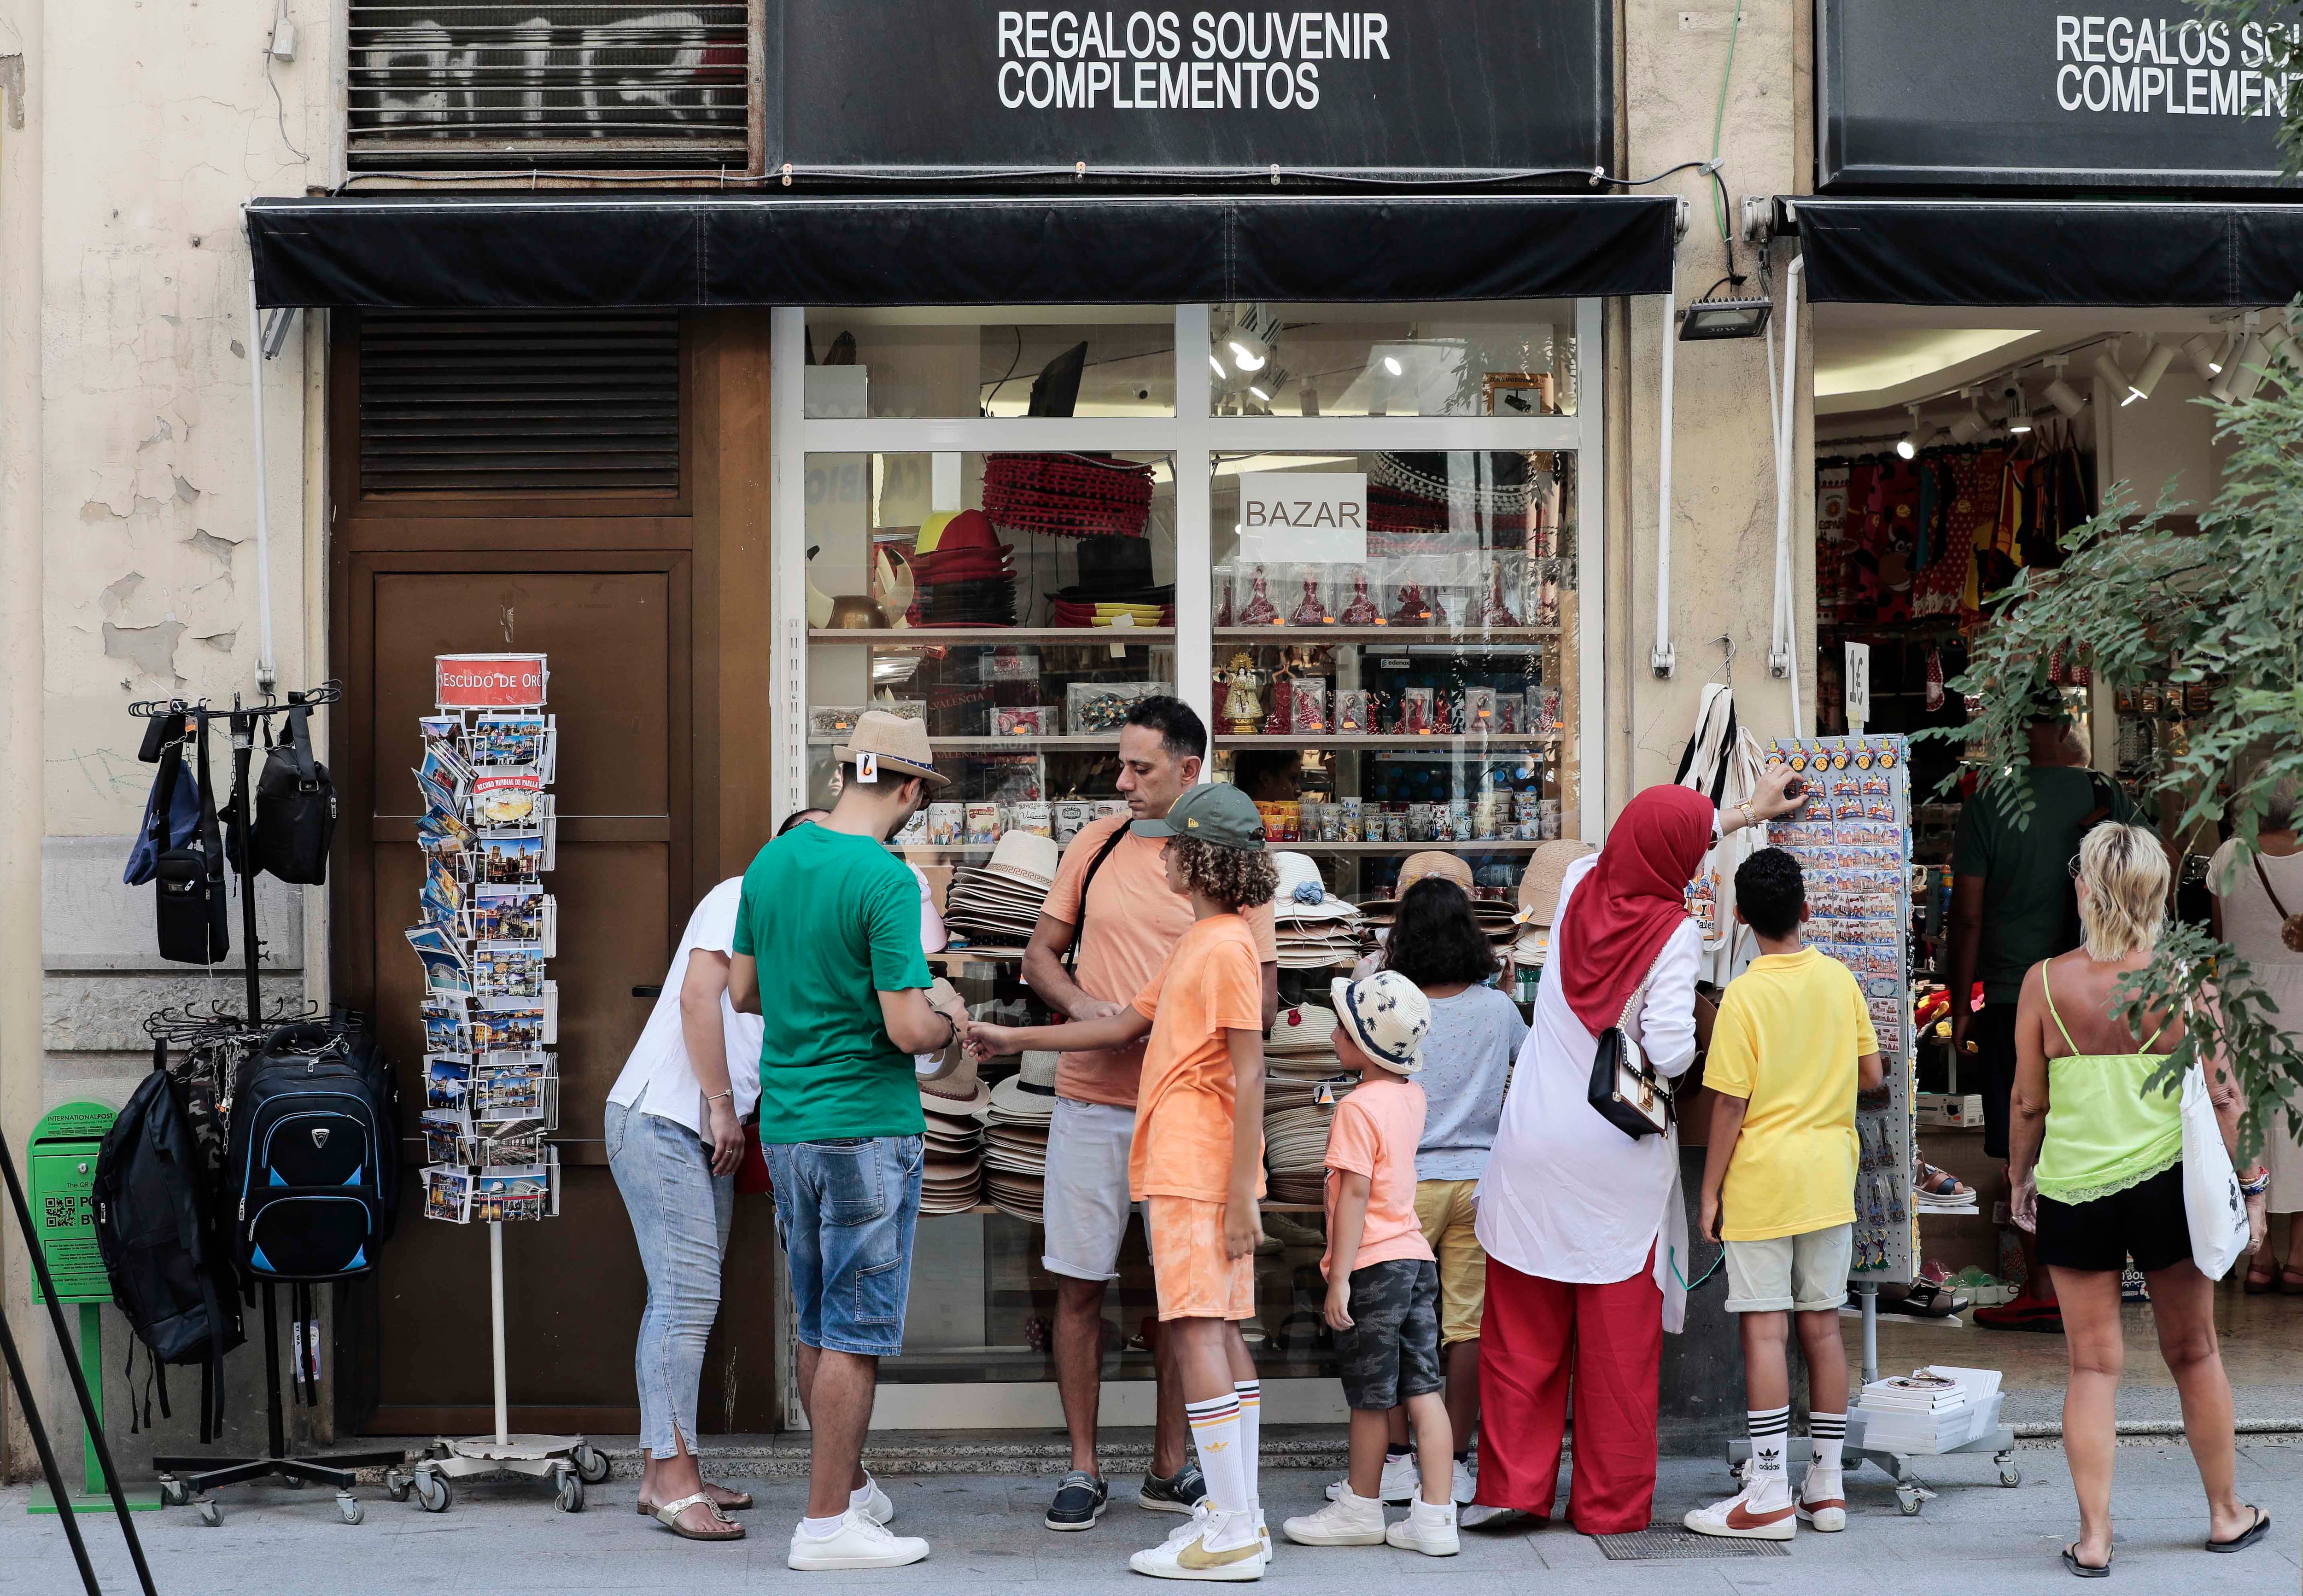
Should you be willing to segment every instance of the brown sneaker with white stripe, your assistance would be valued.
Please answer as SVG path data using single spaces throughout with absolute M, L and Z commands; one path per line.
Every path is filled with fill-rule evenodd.
M 1810 1465 L 1796 1498 L 1798 1520 L 1818 1531 L 1837 1532 L 1845 1529 L 1847 1518 L 1842 1473 Z
M 1784 1541 L 1793 1539 L 1797 1527 L 1796 1507 L 1786 1483 L 1778 1475 L 1749 1485 L 1734 1498 L 1687 1512 L 1683 1521 L 1686 1528 L 1702 1534 L 1725 1538 Z

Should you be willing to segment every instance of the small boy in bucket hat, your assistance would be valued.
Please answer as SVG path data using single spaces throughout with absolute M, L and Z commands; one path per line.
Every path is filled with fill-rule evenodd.
M 1351 1410 L 1349 1474 L 1327 1508 L 1284 1524 L 1286 1538 L 1304 1545 L 1391 1545 L 1438 1557 L 1457 1552 L 1450 1425 L 1442 1395 L 1437 1263 L 1417 1215 L 1415 1160 L 1427 1112 L 1424 1093 L 1412 1078 L 1422 1067 L 1421 1043 L 1431 1024 L 1429 1000 L 1413 980 L 1386 969 L 1357 980 L 1334 980 L 1330 993 L 1337 1021 L 1332 1041 L 1343 1069 L 1360 1072 L 1361 1081 L 1336 1108 L 1326 1155 L 1328 1250 L 1320 1264 L 1329 1283 L 1324 1316 L 1334 1331 L 1345 1393 Z M 1404 1404 L 1415 1433 L 1422 1487 L 1407 1519 L 1387 1526 L 1380 1492 L 1391 1409 Z
M 1164 858 L 1169 888 L 1190 898 L 1194 921 L 1131 1006 L 1104 1019 L 1025 1029 L 972 1024 L 968 1039 L 982 1053 L 1118 1047 L 1147 1037 L 1130 1165 L 1131 1197 L 1145 1202 L 1161 1335 L 1176 1337 L 1187 1421 L 1208 1487 L 1198 1512 L 1161 1545 L 1133 1554 L 1130 1567 L 1155 1577 L 1222 1582 L 1259 1580 L 1270 1554 L 1257 1492 L 1261 1385 L 1237 1324 L 1254 1315 L 1253 1250 L 1261 1234 L 1256 1203 L 1263 1192 L 1261 953 L 1242 911 L 1271 901 L 1278 879 L 1255 804 L 1233 785 L 1190 786 L 1161 818 L 1133 820 L 1137 835 L 1167 839 Z

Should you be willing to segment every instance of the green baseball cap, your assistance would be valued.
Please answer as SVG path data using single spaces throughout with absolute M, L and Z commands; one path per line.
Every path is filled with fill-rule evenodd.
M 1266 844 L 1262 819 L 1253 802 L 1234 785 L 1206 782 L 1188 788 L 1171 806 L 1165 818 L 1135 819 L 1130 825 L 1135 834 L 1152 837 L 1188 836 L 1219 846 L 1247 851 L 1261 851 Z

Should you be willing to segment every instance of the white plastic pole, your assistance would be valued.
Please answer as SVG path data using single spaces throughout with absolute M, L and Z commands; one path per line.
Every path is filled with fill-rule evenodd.
M 1794 586 L 1791 539 L 1793 466 L 1796 435 L 1796 381 L 1799 323 L 1799 292 L 1804 267 L 1804 256 L 1793 260 L 1786 271 L 1784 364 L 1781 399 L 1778 536 L 1776 585 L 1777 640 L 1790 688 L 1794 737 L 1807 735 L 1801 693 L 1796 618 L 1792 609 Z
M 264 382 L 263 328 L 257 297 L 254 264 L 251 258 L 248 298 L 249 325 L 247 346 L 250 376 L 250 397 L 253 420 L 255 533 L 258 617 L 257 685 L 268 700 L 273 695 L 277 679 L 272 613 Z
M 1659 478 L 1658 491 L 1655 641 L 1650 664 L 1655 676 L 1667 679 L 1674 675 L 1675 661 L 1671 642 L 1669 606 L 1673 504 L 1672 493 L 1675 363 L 1676 335 L 1675 286 L 1664 296 L 1658 458 Z
M 490 1249 L 493 1373 L 497 1443 L 501 1447 L 509 1445 L 507 1376 L 506 1373 L 506 1321 L 504 1291 L 502 1225 L 501 1221 L 490 1222 Z

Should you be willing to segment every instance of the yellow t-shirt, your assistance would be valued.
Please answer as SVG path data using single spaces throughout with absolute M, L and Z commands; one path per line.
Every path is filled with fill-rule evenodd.
M 1722 1236 L 1728 1240 L 1759 1240 L 1818 1231 L 1854 1221 L 1853 1189 L 1860 1152 L 1855 1127 L 1858 1059 L 1879 1046 L 1858 981 L 1845 967 L 1810 946 L 1793 954 L 1759 956 L 1725 989 L 1703 1076 L 1706 1086 L 1750 1102 L 1722 1189 Z

